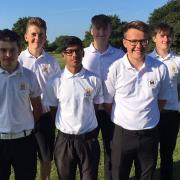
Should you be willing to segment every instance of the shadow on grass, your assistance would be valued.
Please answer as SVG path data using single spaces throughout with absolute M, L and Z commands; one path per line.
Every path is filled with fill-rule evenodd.
M 174 162 L 174 176 L 173 180 L 180 180 L 180 161 L 176 161 L 178 162 Z M 160 170 L 158 167 L 155 172 L 153 180 L 160 180 Z M 136 180 L 135 177 L 131 177 L 130 180 Z

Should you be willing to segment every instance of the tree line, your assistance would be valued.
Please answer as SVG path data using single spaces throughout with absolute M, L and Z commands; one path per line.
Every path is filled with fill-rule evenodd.
M 155 25 L 161 22 L 163 22 L 167 23 L 173 27 L 174 29 L 174 40 L 173 45 L 172 47 L 174 51 L 179 52 L 180 50 L 180 1 L 178 0 L 169 0 L 166 4 L 159 8 L 154 10 L 150 15 L 147 22 L 150 26 L 152 29 L 154 25 Z M 111 17 L 113 31 L 110 40 L 111 44 L 116 47 L 123 47 L 122 44 L 123 35 L 122 32 L 123 27 L 125 26 L 127 22 L 126 21 L 122 21 L 117 15 L 110 15 L 110 19 Z M 22 39 L 22 45 L 24 49 L 26 47 L 26 43 L 24 39 L 24 35 L 26 28 L 26 24 L 28 20 L 31 17 L 23 17 L 16 20 L 18 21 L 13 24 L 12 30 L 16 31 L 21 37 Z M 59 52 L 59 48 L 61 47 L 61 43 L 64 36 L 59 35 L 61 36 L 56 37 L 54 42 L 50 43 L 48 40 L 46 43 L 45 48 L 47 51 L 54 52 Z M 83 38 L 84 47 L 88 47 L 92 40 L 92 37 L 90 33 L 90 27 L 85 33 L 84 40 Z M 153 44 L 150 40 L 150 44 L 149 49 L 150 50 L 154 49 Z

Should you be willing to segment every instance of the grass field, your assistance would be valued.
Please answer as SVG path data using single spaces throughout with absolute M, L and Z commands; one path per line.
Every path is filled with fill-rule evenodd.
M 173 158 L 174 160 L 174 180 L 180 180 L 180 133 L 179 133 L 177 141 L 176 149 L 175 149 Z M 103 151 L 102 142 L 101 133 L 99 136 L 99 140 L 101 148 L 101 154 L 99 167 L 99 171 L 98 180 L 104 180 L 104 175 L 103 177 L 104 171 L 104 167 Z M 54 163 L 53 161 L 53 163 L 51 175 L 51 180 L 58 180 L 56 169 Z M 159 157 L 158 159 L 157 166 L 155 174 L 154 180 L 159 180 Z M 64 62 L 60 60 L 60 54 L 52 54 L 55 58 L 59 60 L 60 65 L 63 69 L 64 65 Z M 134 167 L 132 167 L 131 173 L 130 180 L 135 180 L 134 175 Z M 36 180 L 40 180 L 39 169 L 39 162 L 38 160 L 38 165 L 37 176 Z M 11 179 L 12 180 L 14 180 L 14 176 L 12 174 Z M 77 174 L 77 180 L 79 180 L 79 176 Z

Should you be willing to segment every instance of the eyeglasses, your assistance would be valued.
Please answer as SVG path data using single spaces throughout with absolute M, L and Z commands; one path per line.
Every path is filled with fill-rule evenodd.
M 146 46 L 148 44 L 148 40 L 147 39 L 137 40 L 131 40 L 124 38 L 126 41 L 127 39 L 128 43 L 129 41 L 132 46 L 136 46 L 139 42 L 142 46 Z
M 64 53 L 68 56 L 72 56 L 75 51 L 75 54 L 79 54 L 78 55 L 82 53 L 82 49 L 68 49 L 63 52 Z

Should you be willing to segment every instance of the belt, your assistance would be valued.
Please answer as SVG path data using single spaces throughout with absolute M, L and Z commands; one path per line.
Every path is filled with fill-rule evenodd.
M 178 113 L 178 111 L 176 110 L 167 110 L 165 109 L 159 112 L 163 114 L 166 113 Z
M 21 132 L 17 133 L 0 133 L 0 139 L 3 140 L 8 140 L 22 138 L 30 135 L 32 131 L 32 129 L 28 130 L 25 130 Z
M 121 127 L 120 127 L 123 134 L 131 135 L 140 136 L 151 134 L 155 134 L 153 133 L 158 132 L 158 130 L 157 126 L 155 127 L 150 129 L 138 130 L 128 130 Z
M 93 131 L 81 134 L 69 134 L 59 131 L 58 130 L 59 135 L 60 135 L 66 138 L 71 139 L 86 139 L 97 138 L 99 130 L 98 129 L 99 128 L 94 129 Z
M 103 104 L 99 104 L 97 110 L 105 110 Z

